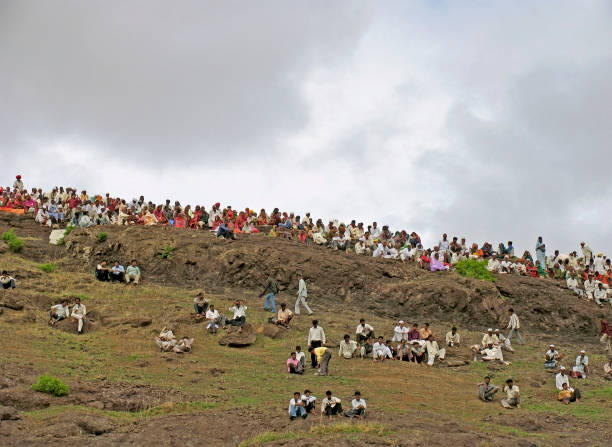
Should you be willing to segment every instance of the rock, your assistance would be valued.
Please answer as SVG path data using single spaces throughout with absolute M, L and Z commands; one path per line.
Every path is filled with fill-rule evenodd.
M 152 318 L 149 316 L 142 316 L 140 317 L 126 318 L 120 317 L 116 317 L 102 318 L 103 325 L 112 327 L 122 325 L 129 325 L 134 328 L 141 327 L 146 327 L 152 323 Z
M 58 245 L 58 241 L 59 241 L 64 238 L 65 230 L 63 229 L 58 229 L 56 230 L 52 230 L 49 236 L 49 243 L 52 245 Z
M 270 338 L 275 339 L 279 339 L 290 333 L 290 330 L 278 325 L 268 324 L 264 326 L 262 334 Z
M 75 421 L 78 426 L 84 431 L 91 434 L 98 435 L 112 431 L 112 425 L 108 423 L 105 419 L 99 417 L 81 416 Z
M 445 362 L 440 364 L 440 366 L 443 366 L 444 365 L 448 367 L 456 367 L 463 366 L 468 364 L 470 363 L 466 360 L 446 360 Z
M 238 327 L 231 327 L 230 332 L 223 336 L 219 340 L 219 344 L 223 346 L 238 347 L 243 347 L 248 346 L 252 344 L 256 341 L 256 335 L 251 324 L 246 323 L 243 329 L 240 333 Z
M 16 420 L 20 419 L 18 412 L 14 407 L 8 406 L 0 406 L 0 420 Z
M 12 298 L 9 298 L 5 300 L 1 302 L 0 301 L 0 306 L 19 311 L 19 310 L 23 310 L 24 306 L 24 304 L 23 303 Z

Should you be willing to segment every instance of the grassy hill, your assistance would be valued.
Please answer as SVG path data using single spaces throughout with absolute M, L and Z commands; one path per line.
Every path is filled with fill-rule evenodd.
M 11 227 L 26 243 L 21 253 L 13 254 L 0 242 L 0 268 L 16 273 L 19 289 L 0 294 L 0 310 L 0 337 L 4 340 L 0 362 L 0 404 L 18 408 L 20 420 L 0 421 L 0 445 L 187 445 L 300 445 L 484 445 L 606 445 L 611 437 L 612 387 L 600 375 L 606 355 L 595 336 L 598 311 L 594 306 L 578 302 L 554 281 L 502 276 L 493 284 L 454 275 L 434 275 L 397 262 L 379 262 L 260 236 L 247 236 L 228 244 L 205 233 L 157 228 L 104 228 L 109 237 L 100 243 L 97 229 L 72 231 L 63 247 L 48 246 L 48 231 L 12 216 L 0 222 L 0 232 Z M 367 360 L 331 358 L 329 378 L 314 376 L 310 367 L 304 376 L 288 376 L 284 362 L 298 343 L 305 349 L 310 317 L 298 318 L 291 331 L 276 339 L 264 335 L 267 317 L 259 294 L 265 273 L 272 270 L 279 277 L 282 291 L 276 301 L 293 304 L 296 290 L 295 270 L 303 271 L 309 282 L 309 302 L 331 342 L 337 344 L 345 333 L 353 334 L 360 317 L 364 316 L 377 332 L 390 338 L 396 318 L 430 324 L 440 339 L 452 324 L 457 324 L 465 345 L 479 342 L 484 326 L 503 327 L 509 305 L 518 309 L 525 327 L 526 344 L 507 356 L 510 366 L 473 363 L 467 347 L 453 351 L 448 357 L 462 365 L 427 367 L 399 362 L 375 363 Z M 210 335 L 191 317 L 193 296 L 200 290 L 224 312 L 236 297 L 246 300 L 248 320 L 258 335 L 255 344 L 243 349 L 218 345 L 223 333 Z M 347 405 L 357 388 L 368 403 L 369 413 L 366 421 L 328 420 L 316 416 L 292 422 L 288 420 L 287 405 L 292 393 L 309 387 L 320 400 L 329 388 Z M 553 341 L 567 357 L 568 365 L 580 349 L 587 349 L 595 373 L 590 379 L 571 382 L 582 389 L 584 400 L 566 407 L 557 402 L 553 376 L 543 370 L 543 353 Z M 81 297 L 91 316 L 88 333 L 78 336 L 66 325 L 48 327 L 46 308 L 63 297 Z M 137 257 L 145 278 L 139 287 L 96 282 L 91 269 L 100 258 L 127 260 Z M 522 391 L 522 409 L 503 410 L 498 402 L 486 405 L 476 398 L 476 384 L 488 373 L 497 385 L 512 376 Z M 195 337 L 192 354 L 160 353 L 153 340 L 163 327 L 172 327 L 176 335 Z M 29 389 L 43 372 L 60 379 L 71 388 L 68 396 L 54 397 Z M 50 274 L 38 267 L 43 263 L 57 264 Z M 160 256 L 167 246 L 174 247 L 169 259 Z

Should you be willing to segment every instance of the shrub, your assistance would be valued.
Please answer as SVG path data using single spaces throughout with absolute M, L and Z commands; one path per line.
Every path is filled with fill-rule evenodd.
M 15 253 L 20 252 L 24 244 L 23 240 L 17 237 L 14 232 L 14 229 L 11 229 L 3 233 L 2 234 L 2 240 L 7 242 L 10 250 Z
M 97 239 L 99 243 L 106 241 L 108 234 L 104 232 L 102 232 L 97 235 Z
M 45 264 L 41 264 L 37 267 L 41 270 L 47 273 L 52 273 L 56 270 L 57 266 L 55 263 L 43 263 Z
M 162 251 L 161 255 L 162 259 L 170 259 L 172 251 L 176 248 L 169 245 L 166 245 L 165 249 Z
M 58 379 L 52 377 L 47 374 L 43 374 L 45 375 L 40 376 L 37 382 L 30 387 L 36 391 L 54 395 L 57 396 L 63 396 L 69 394 L 69 387 L 62 382 Z
M 458 262 L 455 266 L 456 271 L 462 276 L 474 278 L 482 280 L 494 282 L 495 278 L 491 272 L 486 268 L 488 262 L 483 260 L 465 259 Z
M 68 236 L 72 231 L 75 227 L 74 225 L 69 224 L 66 228 L 64 234 L 64 236 Z
M 62 237 L 57 240 L 56 245 L 65 245 L 65 239 L 66 238 Z

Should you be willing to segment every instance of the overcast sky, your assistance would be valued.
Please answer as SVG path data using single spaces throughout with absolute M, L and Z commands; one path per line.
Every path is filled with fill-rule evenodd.
M 576 250 L 581 239 L 611 254 L 612 190 L 612 1 L 402 1 L 398 2 L 286 1 L 47 1 L 1 0 L 0 5 L 0 184 L 10 184 L 18 171 L 28 186 L 70 186 L 130 198 L 141 195 L 156 202 L 168 198 L 208 207 L 217 201 L 239 208 L 278 208 L 302 214 L 308 209 L 314 217 L 362 220 L 418 232 L 429 246 L 444 232 L 481 243 L 513 240 L 518 250 L 533 250 L 537 236 L 543 235 L 548 249 Z

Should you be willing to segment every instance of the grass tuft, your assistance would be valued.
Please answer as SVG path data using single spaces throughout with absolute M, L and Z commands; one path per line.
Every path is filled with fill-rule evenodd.
M 97 239 L 99 243 L 101 243 L 105 242 L 107 240 L 108 234 L 105 232 L 100 232 L 99 234 L 98 232 Z
M 20 252 L 23 247 L 24 243 L 22 239 L 18 238 L 14 232 L 13 228 L 1 234 L 2 235 L 2 239 L 8 243 L 9 248 L 11 252 L 16 253 Z
M 56 268 L 57 268 L 57 264 L 53 263 L 46 263 L 38 265 L 38 268 L 42 271 L 47 273 L 51 273 L 55 272 Z
M 162 252 L 161 254 L 161 258 L 164 259 L 170 259 L 172 253 L 175 249 L 176 248 L 170 245 L 166 245 L 166 246 Z

